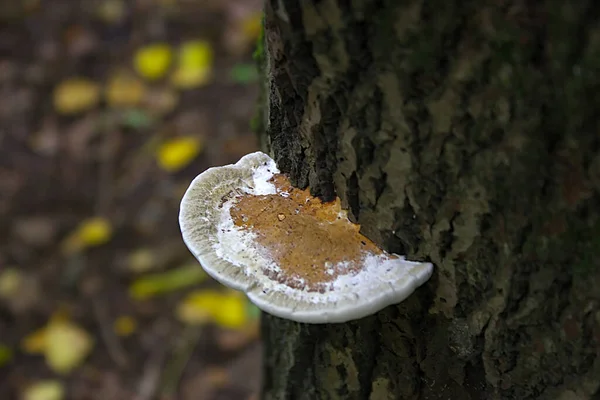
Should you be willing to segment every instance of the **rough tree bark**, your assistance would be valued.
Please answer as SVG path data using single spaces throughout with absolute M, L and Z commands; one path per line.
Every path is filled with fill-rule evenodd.
M 456 0 L 268 0 L 266 4 L 264 54 L 267 77 L 264 145 L 294 184 L 328 200 L 338 195 L 367 236 L 387 250 L 436 264 L 435 277 L 405 302 L 358 321 L 343 324 L 306 325 L 264 315 L 263 332 L 266 341 L 264 399 L 600 399 L 600 123 L 600 3 L 594 1 Z

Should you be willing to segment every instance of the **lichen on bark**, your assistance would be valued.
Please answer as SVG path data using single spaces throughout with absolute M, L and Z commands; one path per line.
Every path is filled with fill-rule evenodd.
M 267 0 L 265 30 L 268 83 L 268 117 L 266 134 L 273 157 L 295 185 L 328 200 L 337 194 L 367 236 L 388 251 L 436 264 L 434 279 L 408 300 L 365 319 L 342 325 L 316 326 L 297 324 L 268 316 L 263 319 L 266 350 L 265 399 L 372 399 L 387 398 L 410 399 L 588 399 L 600 395 L 600 266 L 600 141 L 597 111 L 600 107 L 600 7 L 596 2 L 451 1 L 318 1 Z

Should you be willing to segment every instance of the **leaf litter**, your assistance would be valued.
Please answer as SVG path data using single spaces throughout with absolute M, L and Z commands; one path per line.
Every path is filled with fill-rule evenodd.
M 176 399 L 252 398 L 260 386 L 258 312 L 244 297 L 222 288 L 202 273 L 181 241 L 176 222 L 181 191 L 197 173 L 211 166 L 225 164 L 258 149 L 249 124 L 254 114 L 258 89 L 252 54 L 260 30 L 261 2 L 237 0 L 194 2 L 179 0 L 137 2 L 98 0 L 89 8 L 78 7 L 76 2 L 61 2 L 49 9 L 36 0 L 10 12 L 11 24 L 1 24 L 0 33 L 9 39 L 6 57 L 0 64 L 5 101 L 0 110 L 0 232 L 8 234 L 0 245 L 0 397 L 39 400 L 128 398 L 149 399 L 165 393 Z M 31 19 L 36 20 L 36 35 L 26 34 Z

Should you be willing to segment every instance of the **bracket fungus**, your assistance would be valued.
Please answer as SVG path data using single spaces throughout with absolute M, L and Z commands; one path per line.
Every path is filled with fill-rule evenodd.
M 264 311 L 285 319 L 309 323 L 326 323 L 345 322 L 372 314 L 389 305 L 401 302 L 432 276 L 433 264 L 407 261 L 403 256 L 386 253 L 359 232 L 360 226 L 349 221 L 338 200 L 324 204 L 307 191 L 292 187 L 286 176 L 280 173 L 272 159 L 264 153 L 256 152 L 244 156 L 237 164 L 210 168 L 195 178 L 182 199 L 179 220 L 183 238 L 187 246 L 209 275 L 226 286 L 245 292 L 251 301 Z

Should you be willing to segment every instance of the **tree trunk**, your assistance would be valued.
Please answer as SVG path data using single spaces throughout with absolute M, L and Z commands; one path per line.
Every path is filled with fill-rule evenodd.
M 265 22 L 265 61 L 268 78 L 265 146 L 294 184 L 330 201 L 337 194 L 365 234 L 383 248 L 415 260 L 430 260 L 436 267 L 433 278 L 407 300 L 364 319 L 344 324 L 308 325 L 264 315 L 263 332 L 266 341 L 264 399 L 600 399 L 600 123 L 600 3 L 592 1 L 456 0 L 409 1 L 391 0 L 267 0 Z

